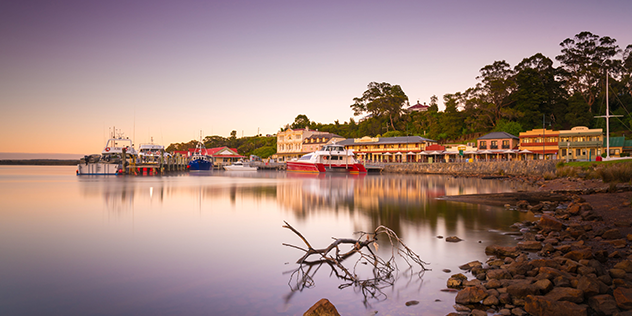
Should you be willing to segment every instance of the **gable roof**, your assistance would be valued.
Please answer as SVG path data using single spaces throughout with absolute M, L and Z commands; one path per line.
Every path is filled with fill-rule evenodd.
M 506 139 L 510 138 L 511 139 L 518 139 L 520 138 L 516 136 L 505 132 L 492 132 L 478 138 L 479 139 Z

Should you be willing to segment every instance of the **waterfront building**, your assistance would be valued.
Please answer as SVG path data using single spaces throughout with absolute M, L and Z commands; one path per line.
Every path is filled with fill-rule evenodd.
M 216 167 L 219 166 L 232 164 L 234 162 L 246 158 L 239 154 L 236 148 L 231 148 L 224 146 L 223 147 L 209 148 L 204 148 L 201 150 L 201 154 L 207 156 L 212 157 Z M 189 158 L 191 157 L 196 150 L 196 148 L 191 148 L 187 151 L 174 151 L 174 153 L 179 153 Z
M 528 151 L 528 152 L 533 153 L 533 158 L 546 159 L 558 159 L 559 143 L 559 136 L 560 132 L 546 129 L 533 129 L 533 130 L 519 133 L 519 137 L 520 143 L 519 148 L 521 153 Z
M 361 138 L 349 139 L 339 142 L 342 145 L 347 149 L 353 150 L 358 160 L 368 162 L 420 162 L 422 159 L 422 154 L 426 149 L 426 147 L 437 142 L 433 140 L 418 136 L 386 137 L 370 137 L 366 136 Z
M 315 151 L 308 149 L 312 149 L 311 142 L 306 144 L 305 140 L 312 137 L 321 138 L 318 145 L 322 146 L 322 145 L 334 142 L 338 142 L 345 139 L 337 135 L 326 132 L 320 132 L 316 130 L 310 130 L 309 128 L 292 130 L 288 128 L 284 131 L 277 133 L 277 151 L 276 156 L 279 162 L 288 161 L 302 156 L 303 155 Z M 322 137 L 329 137 L 326 143 L 322 143 Z
M 341 136 L 335 134 L 329 133 L 322 134 L 315 134 L 305 138 L 303 142 L 303 146 L 302 150 L 308 153 L 313 152 L 319 150 L 324 146 L 331 143 L 338 143 L 341 141 L 345 140 L 345 138 Z
M 578 126 L 573 128 L 570 130 L 559 130 L 559 148 L 558 155 L 559 159 L 595 161 L 597 156 L 600 156 L 606 146 L 604 142 L 605 140 L 602 129 L 590 129 L 584 126 Z M 620 142 L 621 146 L 616 148 L 621 153 L 623 149 L 623 142 Z M 613 137 L 611 137 L 611 153 L 613 148 L 612 143 Z M 619 139 L 615 144 L 619 144 Z

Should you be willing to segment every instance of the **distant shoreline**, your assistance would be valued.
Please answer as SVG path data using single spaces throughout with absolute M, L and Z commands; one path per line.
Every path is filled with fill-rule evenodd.
M 0 159 L 0 165 L 77 165 L 80 161 L 77 159 Z

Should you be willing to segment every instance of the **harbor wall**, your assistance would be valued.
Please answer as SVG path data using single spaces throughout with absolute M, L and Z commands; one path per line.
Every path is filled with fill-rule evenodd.
M 555 173 L 557 160 L 526 160 L 524 161 L 504 161 L 482 162 L 462 162 L 440 163 L 392 163 L 384 165 L 383 172 L 388 173 L 423 174 L 448 174 L 453 175 L 500 176 L 504 175 L 511 176 L 541 176 L 548 172 Z

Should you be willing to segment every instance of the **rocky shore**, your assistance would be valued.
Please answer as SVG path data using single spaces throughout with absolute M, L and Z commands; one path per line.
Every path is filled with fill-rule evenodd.
M 449 315 L 598 315 L 632 315 L 632 253 L 629 248 L 632 238 L 632 191 L 628 185 L 615 185 L 605 184 L 598 180 L 583 180 L 566 178 L 539 182 L 540 198 L 513 201 L 505 206 L 512 211 L 532 212 L 540 216 L 538 221 L 529 221 L 513 224 L 522 234 L 516 247 L 487 246 L 486 253 L 489 257 L 486 262 L 473 261 L 462 265 L 463 273 L 452 275 L 447 282 L 448 290 L 458 291 L 455 298 L 455 311 Z M 485 198 L 477 197 L 471 202 L 478 203 Z M 547 194 L 556 198 L 546 199 Z M 488 201 L 483 204 L 494 204 Z

